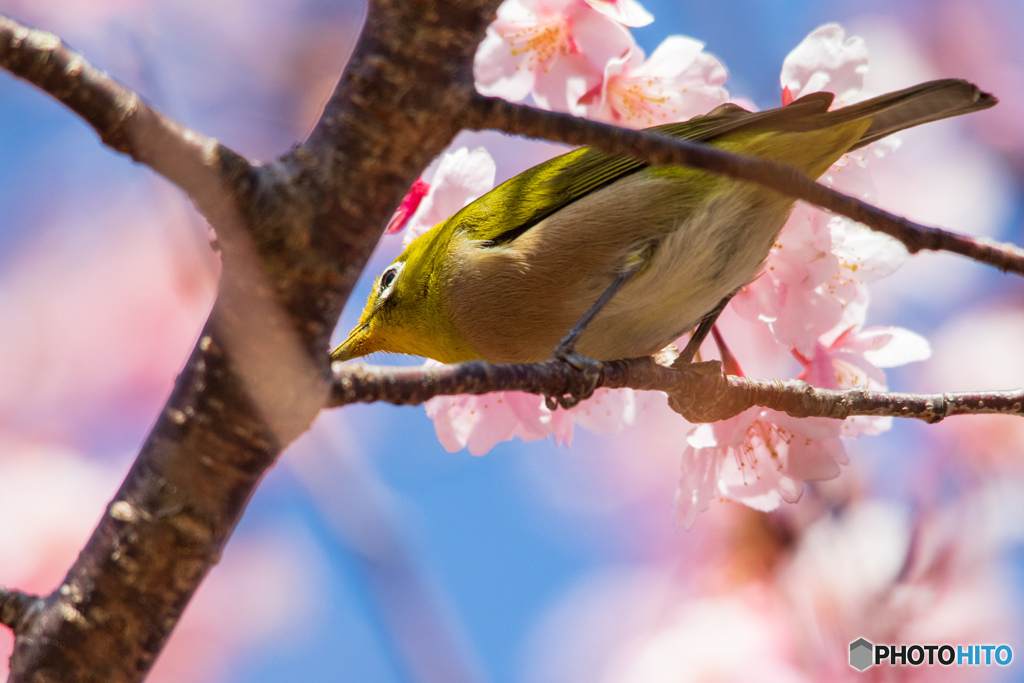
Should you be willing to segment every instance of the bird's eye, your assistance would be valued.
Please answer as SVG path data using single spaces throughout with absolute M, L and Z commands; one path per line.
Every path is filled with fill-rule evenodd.
M 384 271 L 380 277 L 378 288 L 381 296 L 386 296 L 396 280 L 398 274 L 404 265 L 404 263 L 397 263 L 399 264 L 394 264 Z

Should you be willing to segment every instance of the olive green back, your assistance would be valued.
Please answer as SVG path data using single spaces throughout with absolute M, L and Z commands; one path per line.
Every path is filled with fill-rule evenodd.
M 825 92 L 812 93 L 780 108 L 754 113 L 733 104 L 722 105 L 708 114 L 682 122 L 658 126 L 647 130 L 678 139 L 704 143 L 727 142 L 736 138 L 761 132 L 806 132 L 870 118 L 871 122 L 859 139 L 845 151 L 854 150 L 901 129 L 990 107 L 997 100 L 964 80 L 946 79 L 929 82 L 832 111 L 833 94 Z M 592 148 L 582 148 L 554 158 L 530 169 L 501 185 L 446 220 L 447 227 L 495 246 L 509 242 L 566 205 L 647 166 L 634 158 L 611 155 Z M 724 144 L 735 150 L 738 145 Z

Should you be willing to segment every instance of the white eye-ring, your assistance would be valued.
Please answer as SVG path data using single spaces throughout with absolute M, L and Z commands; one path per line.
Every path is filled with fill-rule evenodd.
M 396 280 L 399 274 L 404 267 L 405 262 L 397 262 L 388 267 L 381 275 L 379 279 L 378 290 L 378 298 L 383 299 L 390 295 L 393 289 Z

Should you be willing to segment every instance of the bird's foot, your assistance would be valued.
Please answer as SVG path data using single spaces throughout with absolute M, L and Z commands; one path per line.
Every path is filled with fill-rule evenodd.
M 569 409 L 592 396 L 601 380 L 601 363 L 576 352 L 574 348 L 574 340 L 564 339 L 556 347 L 553 354 L 552 360 L 565 363 L 582 372 L 582 385 L 567 394 L 559 396 L 545 396 L 545 404 L 552 412 L 558 407 Z

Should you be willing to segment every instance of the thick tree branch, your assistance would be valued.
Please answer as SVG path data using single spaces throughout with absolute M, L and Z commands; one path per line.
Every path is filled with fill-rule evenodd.
M 273 164 L 257 167 L 151 111 L 134 94 L 83 63 L 55 39 L 5 20 L 0 27 L 0 65 L 44 88 L 85 118 L 107 143 L 154 168 L 191 193 L 217 232 L 224 264 L 218 298 L 198 343 L 127 477 L 62 585 L 18 624 L 10 681 L 139 681 L 145 676 L 202 578 L 215 563 L 263 475 L 290 441 L 306 430 L 326 400 L 329 388 L 328 341 L 342 308 L 393 209 L 412 180 L 454 137 L 474 53 L 499 0 L 371 0 L 366 27 L 332 99 L 310 139 Z
M 225 193 L 224 172 L 227 167 L 236 169 L 248 163 L 241 157 L 217 142 L 175 122 L 151 108 L 134 92 L 91 65 L 80 55 L 71 50 L 55 35 L 26 27 L 0 14 L 0 67 L 40 88 L 61 102 L 95 129 L 104 144 L 149 167 L 185 191 L 207 217 L 224 213 Z
M 676 369 L 657 364 L 652 357 L 599 363 L 599 387 L 662 391 L 669 394 L 672 406 L 691 422 L 711 422 L 728 418 L 756 405 L 784 412 L 796 417 L 821 417 L 839 419 L 857 415 L 904 417 L 936 422 L 948 416 L 966 414 L 1004 414 L 1024 416 L 1024 388 L 1008 391 L 920 394 L 870 391 L 861 389 L 833 390 L 818 389 L 798 380 L 762 380 L 724 375 L 718 362 L 692 364 Z M 415 405 L 439 395 L 482 394 L 498 391 L 516 391 L 557 396 L 580 391 L 588 386 L 588 375 L 566 363 L 555 361 L 532 364 L 511 364 L 493 365 L 478 361 L 451 365 L 407 368 L 372 366 L 357 363 L 335 364 L 330 408 L 354 403 L 382 401 L 398 405 Z
M 542 110 L 476 94 L 467 113 L 466 126 L 476 129 L 492 128 L 512 133 L 564 142 L 569 144 L 594 146 L 608 152 L 630 156 L 657 165 L 679 164 L 753 182 L 841 214 L 897 239 L 912 253 L 923 250 L 946 251 L 962 255 L 1008 272 L 1024 275 L 1024 249 L 1015 245 L 966 236 L 918 224 L 832 190 L 808 178 L 791 166 L 729 153 L 712 147 L 643 131 L 629 130 L 560 113 Z

